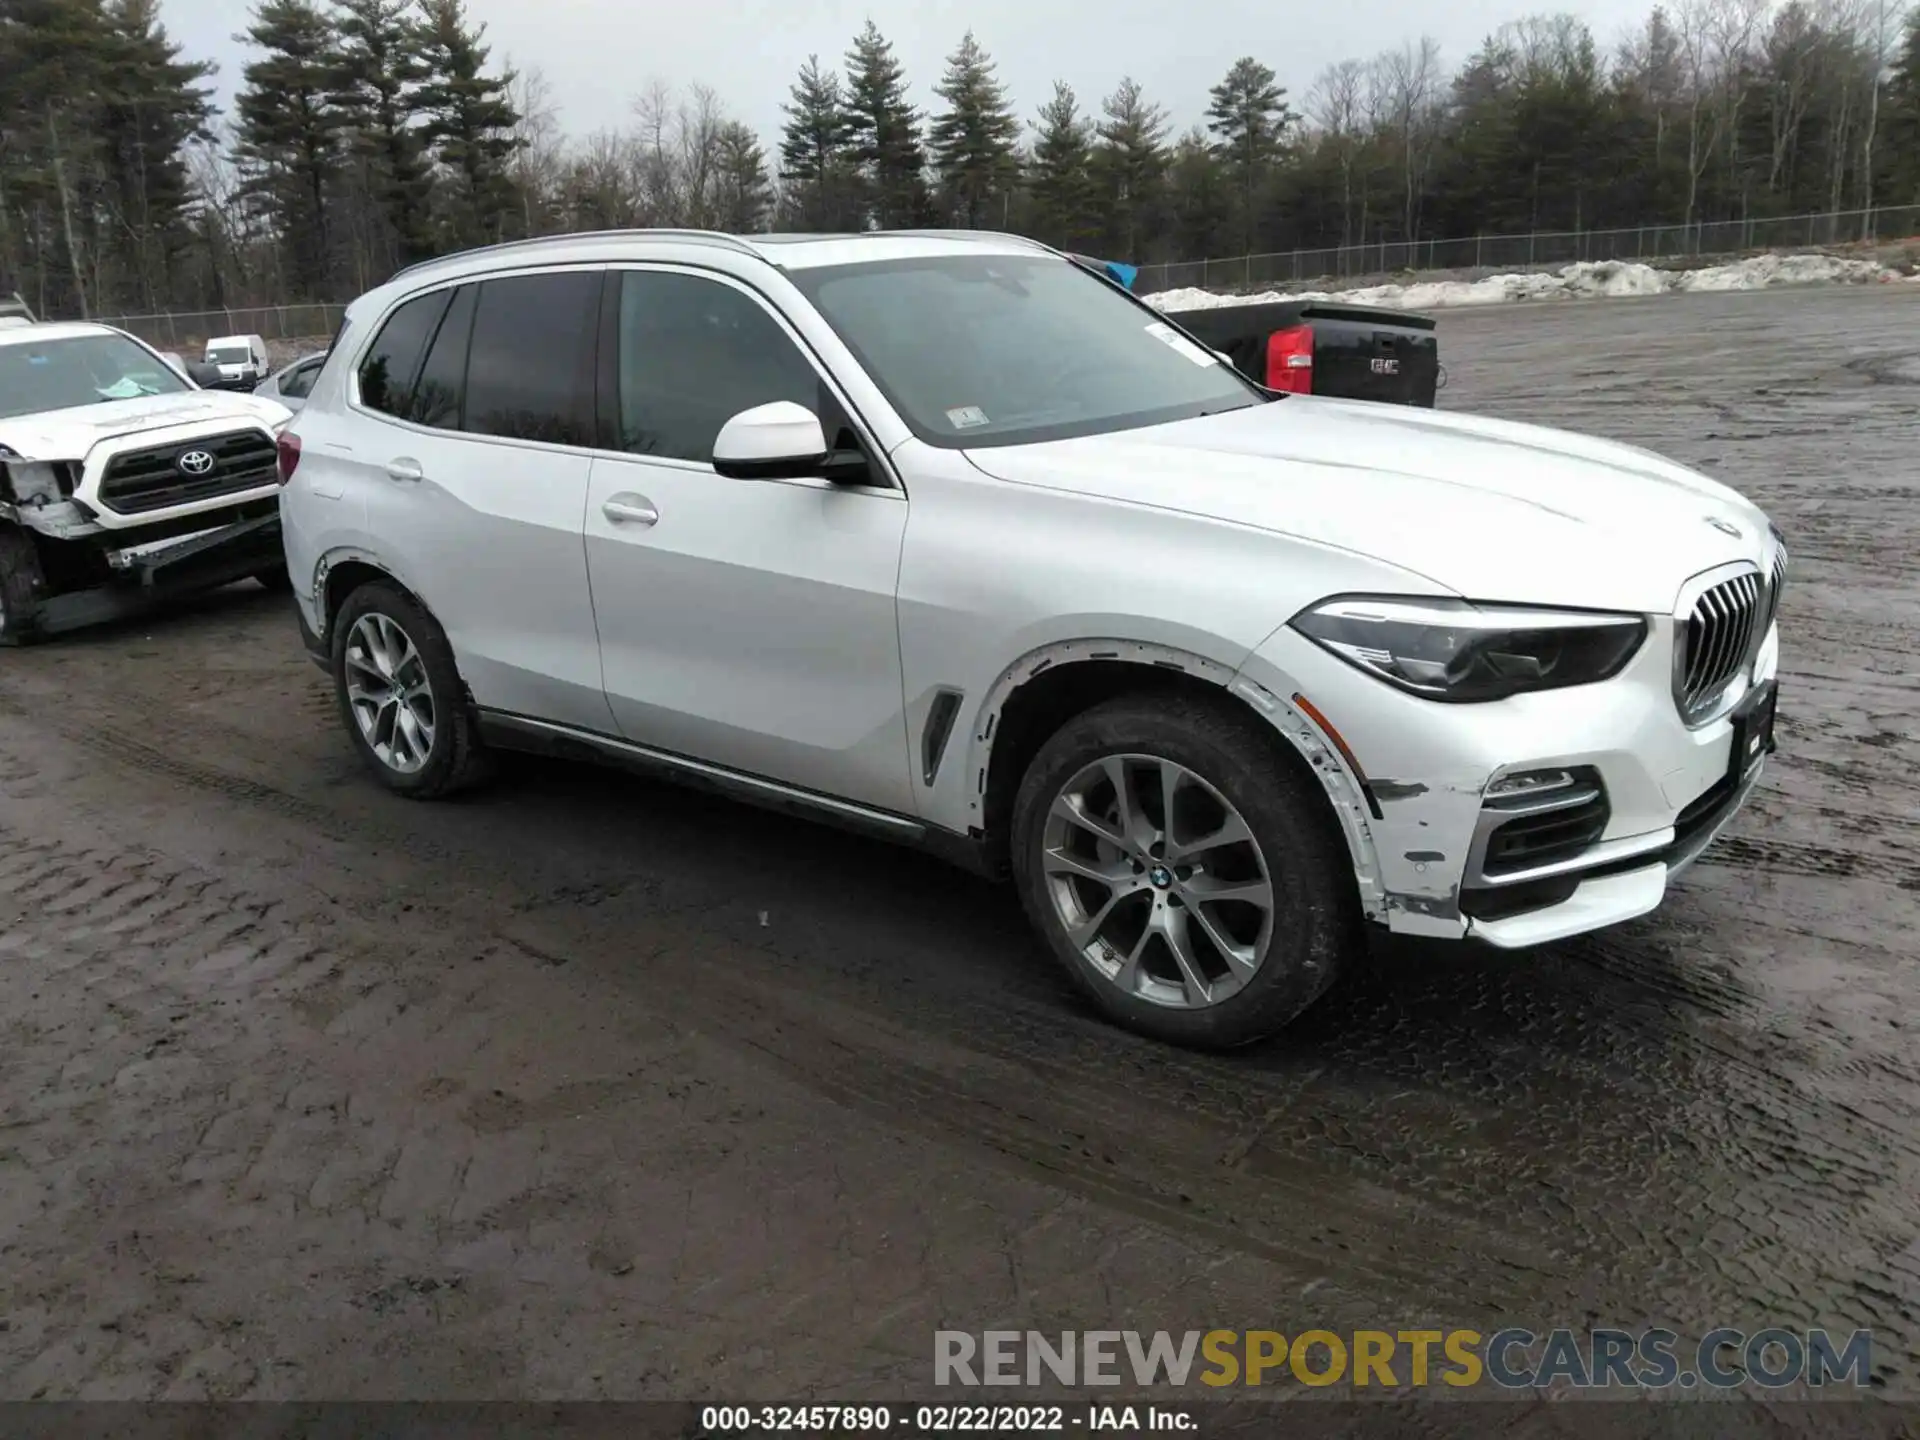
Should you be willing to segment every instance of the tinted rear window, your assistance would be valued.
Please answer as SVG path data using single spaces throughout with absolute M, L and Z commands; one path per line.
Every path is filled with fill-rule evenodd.
M 449 303 L 451 291 L 439 291 L 405 303 L 389 318 L 360 364 L 359 378 L 362 403 L 378 411 L 405 418 L 424 351 Z
M 598 315 L 603 274 L 595 271 L 512 276 L 480 284 L 467 371 L 463 429 L 477 433 L 585 447 L 594 444 L 594 384 Z
M 432 343 L 409 404 L 406 417 L 420 424 L 449 429 L 459 429 L 477 287 L 469 285 L 458 289 Z

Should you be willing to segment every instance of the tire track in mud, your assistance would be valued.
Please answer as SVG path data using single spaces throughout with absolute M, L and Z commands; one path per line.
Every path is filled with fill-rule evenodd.
M 1392 1188 L 1320 1157 L 1290 1156 L 1285 1164 L 1247 1162 L 1274 1114 L 1311 1100 L 1311 1086 L 1270 1084 L 1181 1055 L 1127 1055 L 1137 1042 L 1055 1012 L 1043 1015 L 961 999 L 942 986 L 936 1030 L 900 1023 L 873 1002 L 869 987 L 847 986 L 813 972 L 791 980 L 778 956 L 651 922 L 647 981 L 665 1010 L 709 1040 L 756 1057 L 796 1085 L 884 1123 L 974 1150 L 1096 1203 L 1346 1290 L 1363 1283 L 1426 1303 L 1467 1304 L 1493 1312 L 1521 1305 L 1549 1276 L 1565 1281 L 1557 1257 L 1535 1237 L 1495 1224 L 1468 1202 Z M 537 957 L 613 952 L 634 926 L 608 915 L 609 932 L 592 936 L 571 918 L 546 928 L 535 914 L 514 923 L 507 937 Z
M 1373 1206 L 1356 1205 L 1336 1219 L 1324 1216 L 1327 1185 L 1350 1189 L 1359 1177 L 1319 1166 L 1308 1180 L 1225 1162 L 1294 1091 L 1273 1082 L 1249 1086 L 1233 1072 L 1153 1053 L 1157 1048 L 1053 1009 L 1031 1015 L 941 995 L 939 1004 L 965 1041 L 944 1071 L 914 1057 L 924 1037 L 906 1038 L 870 1007 L 823 1026 L 820 999 L 756 965 L 752 985 L 741 984 L 724 966 L 705 965 L 664 995 L 651 991 L 649 1005 L 747 1052 L 830 1100 L 916 1132 L 987 1151 L 1050 1183 L 1133 1216 L 1260 1258 L 1394 1288 L 1485 1296 L 1488 1305 L 1517 1304 L 1526 1287 L 1492 1280 L 1549 1264 L 1545 1254 L 1515 1235 L 1462 1253 L 1439 1233 L 1470 1235 L 1484 1227 L 1470 1200 L 1422 1200 L 1385 1190 Z M 168 753 L 107 724 L 100 710 L 84 704 L 51 726 L 61 738 L 114 763 L 348 842 L 374 840 L 430 871 L 498 860 L 484 844 L 458 849 L 334 810 L 273 786 Z M 622 922 L 593 946 L 600 956 L 630 952 L 632 937 L 672 928 L 687 951 L 713 950 L 715 937 L 678 928 L 646 883 L 630 880 L 559 884 L 512 901 L 513 911 L 563 906 L 570 915 L 618 914 Z M 1167 1116 L 1158 1145 L 1096 1113 L 1112 1105 L 1077 1093 L 1075 1081 L 1112 1064 L 1116 1047 L 1142 1061 L 1126 1081 L 1129 1093 L 1145 1087 Z M 1409 1222 L 1410 1207 L 1428 1215 L 1432 1239 L 1415 1261 L 1392 1262 L 1394 1232 Z M 196 742 L 245 756 L 246 736 L 196 719 Z M 576 946 L 528 936 L 524 948 L 551 964 L 568 962 Z M 1040 1074 L 1005 1075 L 1008 1064 L 1033 1065 Z M 1 693 L 0 710 L 32 712 Z
M 1701 857 L 1701 864 L 1823 879 L 1858 879 L 1881 881 L 1907 891 L 1920 891 L 1920 864 L 1899 857 L 1864 853 L 1768 837 L 1731 835 L 1722 837 Z
M 728 964 L 697 966 L 653 1005 L 836 1103 L 939 1140 L 966 1145 L 1103 1205 L 1297 1269 L 1328 1269 L 1374 1287 L 1438 1287 L 1454 1298 L 1483 1294 L 1493 1310 L 1583 1289 L 1582 1268 L 1606 1254 L 1613 1272 L 1643 1274 L 1679 1261 L 1695 1242 L 1680 1232 L 1653 1239 L 1630 1216 L 1584 1216 L 1577 1238 L 1567 1228 L 1585 1205 L 1579 1187 L 1561 1172 L 1565 1139 L 1552 1124 L 1523 1146 L 1496 1095 L 1474 1103 L 1485 1077 L 1470 1073 L 1435 1091 L 1417 1063 L 1400 1079 L 1429 1089 L 1370 1097 L 1395 1068 L 1379 1044 L 1340 1045 L 1340 1080 L 1319 1091 L 1307 1080 L 1170 1052 L 1073 1017 L 1051 993 L 1029 1001 L 987 1000 L 957 977 L 920 996 L 933 1023 L 902 1028 L 894 1018 L 916 1006 L 880 968 L 850 978 L 831 964 L 792 984 L 793 956 L 703 929 L 677 928 L 644 883 L 630 879 L 550 887 L 512 906 L 534 922 L 562 905 L 569 921 L 545 938 L 516 920 L 508 931 L 551 963 L 631 952 L 634 935 L 672 933 L 687 954 L 731 948 Z M 384 830 L 275 788 L 171 756 L 102 725 L 84 725 L 100 755 L 351 840 Z M 1830 1139 L 1818 1155 L 1767 1122 L 1791 1092 L 1743 1114 L 1743 1152 L 1764 1175 L 1817 1166 L 1847 1179 L 1828 1208 L 1841 1221 L 1845 1200 L 1870 1190 L 1879 1172 L 1835 1153 Z M 1727 1170 L 1724 1132 L 1712 1125 L 1700 1145 L 1675 1136 L 1615 1153 L 1615 1182 L 1665 1209 L 1675 1199 L 1661 1160 Z M 1609 967 L 1718 1014 L 1743 1003 L 1737 985 L 1714 986 L 1672 961 L 1633 966 Z M 1763 1092 L 1785 1086 L 1762 1061 L 1695 1036 L 1687 1043 L 1694 1063 L 1742 1069 Z M 387 842 L 427 870 L 500 862 L 488 847 L 406 844 Z M 1584 1089 L 1594 1083 L 1587 1056 L 1532 1052 L 1526 1061 Z M 1601 1126 L 1632 1145 L 1633 1117 L 1615 1113 Z M 1499 1234 L 1488 1233 L 1489 1202 L 1501 1215 Z M 1852 1130 L 1815 1122 L 1831 1138 Z
M 1735 1220 L 1749 1229 L 1751 1249 L 1772 1249 L 1846 1223 L 1860 1198 L 1894 1184 L 1880 1127 L 1795 1085 L 1763 1056 L 1710 1035 L 1692 1038 L 1677 1069 L 1646 1076 L 1645 1109 L 1631 1098 L 1583 1128 L 1577 1160 L 1608 1159 L 1608 1194 L 1633 1200 L 1593 1214 L 1565 1166 L 1574 1133 L 1552 1117 L 1493 1114 L 1487 1135 L 1462 1120 L 1472 1101 L 1461 1093 L 1379 1096 L 1388 1075 L 1355 1087 L 1354 1066 L 1325 1086 L 1171 1052 L 1130 1067 L 1113 1063 L 1127 1045 L 1092 1041 L 1076 1053 L 1076 1036 L 1053 1015 L 1032 1017 L 944 992 L 898 1022 L 866 988 L 819 972 L 735 942 L 722 976 L 701 973 L 684 987 L 717 1039 L 759 1051 L 798 1083 L 869 1114 L 987 1148 L 1105 1203 L 1217 1236 L 1252 1253 L 1321 1262 L 1335 1248 L 1348 1273 L 1437 1286 L 1511 1314 L 1515 1304 L 1589 1305 L 1602 1313 L 1661 1274 L 1661 1293 L 1717 1313 L 1786 1283 L 1801 1301 L 1846 1294 L 1850 1279 L 1785 1269 L 1718 1272 L 1676 1283 L 1711 1232 Z M 1675 1113 L 1659 1082 L 1684 1078 L 1695 1096 L 1715 1088 L 1702 1072 L 1743 1076 L 1716 1111 Z M 615 913 L 586 925 L 557 915 L 536 943 L 543 953 L 582 953 L 602 924 L 628 932 Z M 1810 1195 L 1781 1189 L 1792 1177 L 1820 1172 L 1832 1187 Z M 1416 1255 L 1409 1278 L 1370 1259 L 1374 1254 Z M 1778 1204 L 1762 1223 L 1754 1216 L 1755 1183 Z M 1298 1216 L 1341 1218 L 1300 1233 Z M 1649 1214 L 1679 1221 L 1649 1228 Z M 1645 1138 L 1668 1121 L 1654 1147 Z
M 345 844 L 371 843 L 425 865 L 472 864 L 483 859 L 481 852 L 372 815 L 354 815 L 221 766 L 187 758 L 163 749 L 118 725 L 119 709 L 92 698 L 62 696 L 56 715 L 0 688 L 0 713 L 26 720 L 79 749 L 143 776 L 163 779 L 191 790 L 250 806 L 306 828 L 326 839 Z M 198 715 L 187 718 L 201 749 L 233 756 L 267 770 L 284 756 L 267 753 L 266 743 L 229 725 Z M 147 735 L 161 733 L 158 727 L 148 727 Z

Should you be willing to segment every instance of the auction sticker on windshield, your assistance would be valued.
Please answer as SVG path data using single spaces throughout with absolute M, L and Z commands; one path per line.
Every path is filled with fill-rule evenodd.
M 990 423 L 989 419 L 981 408 L 974 406 L 963 406 L 949 409 L 945 413 L 950 423 L 957 429 L 973 428 Z
M 1174 330 L 1163 322 L 1151 322 L 1145 328 L 1146 332 L 1167 345 L 1177 353 L 1200 366 L 1211 366 L 1219 363 L 1218 358 Z

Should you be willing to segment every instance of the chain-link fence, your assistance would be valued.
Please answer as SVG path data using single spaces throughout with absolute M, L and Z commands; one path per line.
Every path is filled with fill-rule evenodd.
M 1761 251 L 1895 241 L 1920 235 L 1920 205 L 1759 219 L 1607 229 L 1371 242 L 1141 266 L 1135 289 L 1143 293 L 1186 287 L 1227 290 L 1307 284 L 1409 271 L 1509 271 L 1556 267 L 1580 261 L 1667 261 Z M 269 342 L 320 339 L 337 331 L 345 305 L 317 303 L 98 317 L 165 350 L 197 349 L 214 336 L 259 334 Z
M 1771 250 L 1893 241 L 1920 235 L 1920 205 L 1759 219 L 1597 230 L 1488 235 L 1408 241 L 1386 241 L 1142 266 L 1135 288 L 1142 293 L 1188 287 L 1223 290 L 1299 284 L 1413 271 L 1510 271 L 1562 266 L 1581 261 L 1666 261 Z
M 269 342 L 330 338 L 335 333 L 344 313 L 345 305 L 314 303 L 201 311 L 95 317 L 101 322 L 128 331 L 161 350 L 185 352 L 202 349 L 210 338 L 234 335 L 258 335 Z

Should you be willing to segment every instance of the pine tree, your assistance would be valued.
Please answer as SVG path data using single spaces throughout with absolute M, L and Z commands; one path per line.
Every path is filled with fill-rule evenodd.
M 845 211 L 852 160 L 850 153 L 850 126 L 838 73 L 822 69 L 817 56 L 810 55 L 782 108 L 788 117 L 780 141 L 780 178 L 786 190 L 786 204 L 796 228 L 804 230 L 831 230 L 850 223 Z
M 920 137 L 921 116 L 909 103 L 903 69 L 874 23 L 869 20 L 847 55 L 847 108 L 851 156 L 863 176 L 868 223 L 879 228 L 905 228 L 924 222 L 930 209 L 925 178 L 925 156 Z
M 1209 257 L 1225 253 L 1235 233 L 1231 222 L 1236 210 L 1236 186 L 1215 146 L 1209 143 L 1204 131 L 1196 127 L 1175 145 L 1168 173 L 1169 214 L 1167 222 L 1176 255 Z M 1244 244 L 1244 235 L 1235 237 Z
M 990 59 L 969 30 L 947 63 L 946 72 L 934 91 L 948 108 L 932 120 L 928 135 L 928 147 L 941 182 L 947 210 L 967 229 L 997 223 L 1004 225 L 1008 200 L 1020 173 L 1015 151 L 1021 125 L 1009 106 Z
M 295 297 L 321 297 L 331 293 L 333 232 L 329 209 L 340 175 L 339 115 L 332 101 L 336 61 L 331 24 L 309 0 L 263 0 L 244 39 L 265 54 L 243 68 L 244 87 L 236 98 L 237 138 L 235 157 L 245 177 L 241 195 L 283 238 L 289 262 L 288 282 Z
M 1225 78 L 1211 89 L 1206 129 L 1216 138 L 1217 150 L 1233 178 L 1241 217 L 1241 241 L 1247 252 L 1253 251 L 1258 213 L 1257 194 L 1273 163 L 1279 158 L 1291 114 L 1273 70 L 1251 57 L 1243 57 L 1234 63 Z
M 1887 90 L 1886 109 L 1882 121 L 1887 131 L 1889 163 L 1885 179 L 1892 204 L 1920 204 L 1920 8 L 1908 14 L 1902 46 L 1894 62 L 1892 78 Z
M 1145 98 L 1143 89 L 1129 76 L 1103 102 L 1103 117 L 1096 130 L 1099 142 L 1093 155 L 1093 168 L 1107 221 L 1107 247 L 1112 257 L 1134 262 L 1144 258 L 1143 249 L 1154 237 L 1161 219 L 1168 159 L 1164 141 L 1168 126 L 1165 110 Z
M 753 233 L 764 230 L 773 197 L 764 152 L 758 138 L 749 126 L 739 121 L 727 121 L 718 135 L 716 197 L 720 228 L 736 234 Z
M 428 74 L 420 25 L 413 16 L 411 0 L 338 0 L 338 43 L 334 97 L 345 142 L 359 169 L 362 188 L 371 204 L 388 265 L 410 264 L 433 253 L 429 220 L 430 170 L 418 124 L 418 87 Z
M 513 75 L 485 73 L 490 50 L 483 42 L 486 26 L 468 24 L 463 0 L 421 0 L 426 77 L 415 100 L 426 121 L 421 134 L 455 182 L 445 216 L 448 244 L 464 248 L 497 240 L 515 207 L 508 162 L 519 145 L 514 132 L 519 119 L 510 99 Z
M 1038 238 L 1062 248 L 1077 249 L 1095 246 L 1103 238 L 1096 212 L 1096 190 L 1092 167 L 1092 123 L 1080 113 L 1075 93 L 1067 83 L 1055 81 L 1052 99 L 1039 111 L 1028 186 L 1032 207 L 1032 222 Z
M 104 192 L 118 237 L 106 242 L 119 260 L 117 285 L 100 303 L 151 311 L 171 301 L 193 239 L 187 216 L 193 198 L 182 154 L 189 141 L 206 137 L 212 111 L 208 91 L 199 84 L 215 70 L 211 63 L 182 61 L 181 50 L 159 22 L 156 0 L 111 0 L 104 13 L 109 65 L 96 124 L 104 170 Z

